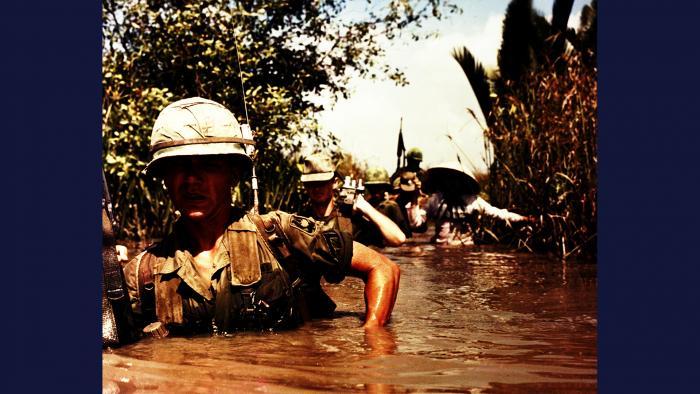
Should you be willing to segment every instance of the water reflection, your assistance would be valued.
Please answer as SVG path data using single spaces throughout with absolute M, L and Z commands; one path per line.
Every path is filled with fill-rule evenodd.
M 340 285 L 326 285 L 327 291 L 339 306 L 334 319 L 314 321 L 294 331 L 262 334 L 247 333 L 226 337 L 169 338 L 162 340 L 147 340 L 113 351 L 104 351 L 104 392 L 131 392 L 138 389 L 159 392 L 265 391 L 272 392 L 325 391 L 390 393 L 395 392 L 596 392 L 597 361 L 596 342 L 596 266 L 582 262 L 563 263 L 540 256 L 512 253 L 494 248 L 463 248 L 437 247 L 419 242 L 406 248 L 389 248 L 384 251 L 402 268 L 401 288 L 391 323 L 385 328 L 367 331 L 361 328 L 363 310 L 362 281 L 350 278 Z

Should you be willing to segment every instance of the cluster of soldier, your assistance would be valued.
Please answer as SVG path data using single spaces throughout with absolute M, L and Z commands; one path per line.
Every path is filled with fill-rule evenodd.
M 353 234 L 354 240 L 366 245 L 381 247 L 388 246 L 400 246 L 415 233 L 427 232 L 429 219 L 435 222 L 435 234 L 431 239 L 431 243 L 453 245 L 472 245 L 475 220 L 480 215 L 490 216 L 510 223 L 533 220 L 529 217 L 494 207 L 479 196 L 480 186 L 472 172 L 461 165 L 458 161 L 439 164 L 424 171 L 420 165 L 423 159 L 421 149 L 413 148 L 406 153 L 407 165 L 399 168 L 390 177 L 384 168 L 374 167 L 367 170 L 364 185 L 366 200 L 361 193 L 354 200 L 353 213 L 348 220 L 340 219 L 342 225 Z M 301 179 L 309 198 L 308 203 L 299 214 L 327 223 L 337 221 L 339 207 L 335 203 L 338 189 L 348 188 L 347 182 L 340 188 L 341 177 L 328 154 L 318 153 L 303 159 L 303 173 Z
M 447 163 L 424 171 L 419 167 L 423 156 L 417 148 L 408 152 L 406 165 L 390 177 L 385 169 L 371 168 L 365 178 L 366 199 L 361 189 L 342 182 L 330 157 L 322 153 L 305 157 L 302 179 L 310 203 L 298 214 L 275 211 L 260 215 L 254 211 L 247 212 L 232 205 L 232 188 L 251 175 L 253 165 L 248 147 L 254 143 L 230 111 L 222 105 L 210 100 L 196 97 L 176 101 L 162 110 L 155 121 L 151 137 L 152 158 L 145 170 L 147 174 L 161 180 L 179 215 L 172 232 L 123 265 L 124 286 L 132 314 L 130 321 L 134 328 L 154 337 L 200 333 L 228 333 L 243 330 L 291 329 L 310 319 L 333 316 L 336 305 L 321 286 L 321 278 L 336 284 L 348 276 L 361 278 L 364 283 L 365 310 L 362 327 L 370 329 L 386 325 L 398 295 L 400 268 L 383 254 L 368 246 L 399 246 L 415 232 L 426 232 L 428 216 L 436 220 L 436 234 L 431 241 L 439 243 L 465 243 L 467 218 L 476 211 L 511 221 L 526 220 L 522 216 L 492 207 L 478 196 L 479 185 L 471 174 L 456 163 Z

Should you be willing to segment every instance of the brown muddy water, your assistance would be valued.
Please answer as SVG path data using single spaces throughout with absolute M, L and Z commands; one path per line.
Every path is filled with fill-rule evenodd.
M 506 392 L 566 393 L 597 392 L 597 346 L 596 265 L 583 262 L 562 262 L 542 256 L 513 252 L 493 247 L 437 247 L 420 240 L 399 248 L 387 248 L 382 250 L 401 267 L 402 274 L 399 294 L 391 321 L 384 330 L 366 331 L 360 327 L 364 308 L 362 281 L 351 277 L 337 285 L 326 285 L 329 294 L 338 304 L 335 318 L 310 322 L 297 330 L 273 333 L 245 333 L 227 337 L 210 337 L 148 339 L 117 349 L 103 351 L 103 392 L 173 392 L 196 393 L 223 392 L 408 392 L 458 392 L 481 393 Z

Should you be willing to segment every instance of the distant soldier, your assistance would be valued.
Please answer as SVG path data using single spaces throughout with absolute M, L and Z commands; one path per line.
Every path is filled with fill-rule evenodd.
M 300 214 L 308 216 L 353 233 L 355 241 L 366 245 L 383 246 L 398 246 L 405 242 L 406 237 L 398 225 L 375 208 L 359 194 L 352 208 L 354 214 L 349 218 L 338 214 L 338 207 L 335 202 L 335 195 L 341 182 L 336 171 L 336 166 L 328 155 L 318 153 L 303 159 L 304 166 L 301 180 L 309 197 L 309 203 L 301 210 Z
M 408 222 L 404 213 L 405 209 L 402 209 L 397 202 L 389 199 L 387 193 L 391 190 L 388 172 L 383 168 L 376 167 L 368 169 L 366 173 L 365 185 L 367 200 L 373 207 L 397 224 L 407 238 L 412 234 Z
M 418 148 L 411 148 L 406 154 L 407 165 L 396 170 L 390 179 L 392 186 L 392 191 L 398 195 L 394 199 L 400 206 L 409 223 L 410 233 L 406 235 L 411 236 L 413 232 L 421 233 L 427 231 L 427 226 L 426 215 L 419 201 L 422 195 L 422 183 L 425 177 L 425 171 L 419 167 L 423 159 L 422 151 Z
M 393 184 L 396 178 L 407 172 L 415 173 L 416 178 L 415 182 L 420 190 L 421 184 L 425 177 L 425 171 L 419 166 L 423 160 L 423 156 L 422 152 L 419 148 L 415 147 L 409 150 L 406 154 L 406 166 L 397 169 L 394 173 L 390 178 L 390 182 Z
M 245 138 L 235 116 L 221 104 L 202 98 L 189 98 L 172 103 L 162 110 L 155 122 L 151 138 L 152 161 L 147 165 L 148 174 L 162 179 L 174 206 L 181 213 L 172 232 L 125 265 L 124 272 L 136 320 L 148 332 L 163 336 L 163 328 L 180 335 L 201 332 L 227 332 L 249 329 L 257 330 L 294 327 L 313 315 L 313 300 L 308 300 L 302 290 L 303 285 L 317 286 L 321 275 L 334 284 L 340 281 L 349 273 L 366 278 L 365 298 L 367 303 L 364 327 L 380 326 L 386 322 L 392 310 L 398 288 L 399 268 L 384 256 L 352 240 L 350 235 L 336 229 L 323 228 L 312 219 L 279 211 L 258 215 L 233 207 L 231 190 L 251 169 L 253 162 L 243 146 L 254 142 Z
M 503 220 L 507 223 L 532 220 L 528 217 L 511 212 L 507 210 L 494 207 L 478 196 L 480 186 L 472 172 L 465 168 L 459 162 L 449 162 L 427 169 L 425 187 L 426 192 L 432 193 L 427 205 L 427 215 L 435 220 L 435 234 L 431 241 L 435 243 L 456 245 L 460 244 L 467 245 L 473 244 L 473 226 L 476 222 L 477 217 L 481 214 Z

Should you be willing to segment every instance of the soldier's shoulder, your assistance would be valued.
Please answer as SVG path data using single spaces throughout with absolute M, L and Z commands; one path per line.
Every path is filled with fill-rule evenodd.
M 144 258 L 147 254 L 156 255 L 160 249 L 161 241 L 152 243 L 134 257 L 123 265 L 123 270 L 126 276 L 128 276 L 131 274 L 135 274 L 138 269 L 139 265 Z
M 308 234 L 313 234 L 316 230 L 318 223 L 317 221 L 310 217 L 294 214 L 292 214 L 289 219 L 289 223 L 290 227 L 291 227 Z

